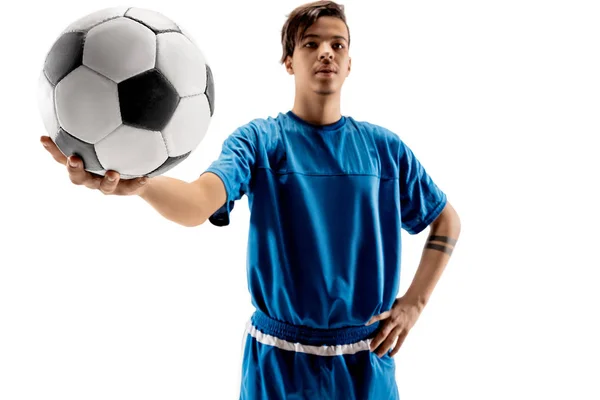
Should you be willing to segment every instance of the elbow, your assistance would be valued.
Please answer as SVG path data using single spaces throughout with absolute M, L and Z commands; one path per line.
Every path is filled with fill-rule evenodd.
M 179 222 L 179 225 L 188 228 L 193 228 L 202 225 L 203 222 L 185 221 L 181 222 Z
M 196 227 L 203 225 L 207 220 L 208 222 L 208 218 L 200 217 L 201 218 L 197 218 L 186 221 L 186 223 L 182 224 L 183 226 L 191 228 Z
M 194 213 L 195 214 L 185 216 L 176 221 L 181 226 L 190 228 L 197 227 L 204 224 L 208 219 L 209 218 L 205 217 L 203 213 L 198 212 Z
M 205 220 L 203 221 L 197 220 L 194 220 L 190 221 L 185 221 L 179 222 L 179 226 L 180 225 L 184 227 L 191 228 L 197 227 L 204 224 Z

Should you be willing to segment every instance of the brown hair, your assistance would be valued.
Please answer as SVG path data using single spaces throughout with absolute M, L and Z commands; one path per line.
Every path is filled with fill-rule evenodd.
M 333 1 L 316 1 L 299 6 L 295 9 L 287 16 L 288 18 L 283 27 L 281 33 L 281 41 L 283 49 L 283 53 L 279 63 L 283 64 L 287 56 L 292 56 L 297 42 L 311 25 L 315 23 L 318 18 L 324 16 L 330 16 L 340 18 L 345 24 L 349 31 L 344 10 L 344 6 Z M 348 47 L 350 43 L 350 37 L 348 37 Z

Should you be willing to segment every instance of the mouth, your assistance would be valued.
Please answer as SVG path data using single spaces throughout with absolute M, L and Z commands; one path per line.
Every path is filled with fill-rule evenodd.
M 335 73 L 335 71 L 334 69 L 330 67 L 322 66 L 321 68 L 317 70 L 316 74 L 321 74 L 319 73 L 326 74 L 330 74 Z

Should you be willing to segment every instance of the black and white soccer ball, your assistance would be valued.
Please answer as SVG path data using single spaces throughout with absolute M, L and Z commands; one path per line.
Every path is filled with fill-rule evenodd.
M 86 170 L 102 176 L 109 170 L 118 171 L 123 179 L 163 174 L 187 158 L 206 135 L 214 110 L 215 97 L 213 75 L 205 57 L 195 41 L 170 19 L 155 11 L 139 8 L 116 7 L 100 10 L 75 21 L 62 32 L 47 54 L 39 81 L 38 103 L 46 131 L 65 156 L 77 155 L 82 158 Z

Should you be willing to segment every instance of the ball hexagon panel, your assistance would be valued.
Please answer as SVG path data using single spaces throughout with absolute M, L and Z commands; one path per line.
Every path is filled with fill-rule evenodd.
M 204 92 L 206 88 L 207 75 L 206 70 L 206 63 L 203 55 L 199 49 L 186 37 L 180 33 L 170 32 L 157 35 L 157 55 L 156 66 L 166 77 L 173 85 L 181 97 L 199 94 Z
M 131 8 L 126 12 L 125 16 L 145 25 L 156 33 L 168 31 L 175 31 L 179 32 L 178 26 L 171 20 L 160 13 L 152 10 L 137 8 Z
M 63 154 L 68 157 L 74 155 L 80 157 L 83 161 L 85 169 L 95 170 L 96 169 L 102 169 L 102 166 L 99 161 L 95 152 L 94 145 L 82 141 L 74 137 L 61 128 L 58 133 L 54 141 Z
M 102 9 L 87 15 L 77 20 L 68 26 L 63 32 L 76 31 L 87 31 L 93 27 L 101 23 L 118 17 L 122 17 L 128 9 L 128 7 L 113 7 L 109 8 Z
M 175 157 L 169 157 L 160 167 L 148 174 L 148 177 L 152 177 L 156 176 L 161 175 L 168 171 L 180 163 L 184 160 L 189 156 L 191 152 Z
M 128 18 L 120 17 L 103 23 L 91 29 L 87 34 L 83 51 L 83 64 L 107 77 L 117 83 L 129 78 L 154 67 L 156 59 L 156 36 L 151 30 L 143 25 Z
M 56 107 L 59 125 L 73 136 L 85 142 L 93 144 L 99 141 L 121 125 L 121 119 L 118 95 L 117 84 L 84 66 L 80 66 L 59 82 L 55 89 Z
M 207 132 L 210 121 L 210 112 L 208 100 L 204 94 L 195 96 L 182 98 L 173 116 L 168 124 L 162 132 L 164 137 L 169 156 L 179 156 L 192 150 L 197 147 Z
M 157 131 L 162 130 L 170 120 L 176 108 L 179 101 L 179 97 L 175 89 L 163 75 L 157 69 L 153 69 L 137 75 L 118 84 L 119 99 L 122 118 L 123 123 L 132 126 Z
M 109 135 L 94 146 L 99 160 L 104 170 L 115 170 L 122 174 L 134 176 L 142 176 L 156 169 L 164 163 L 168 157 L 166 146 L 160 132 L 146 130 L 124 125 L 122 125 Z
M 196 47 L 200 48 L 200 47 L 193 37 L 194 36 L 190 34 L 189 30 L 187 30 L 184 26 L 180 25 L 178 25 L 178 27 L 181 33 L 193 43 Z
M 68 32 L 59 37 L 52 47 L 46 58 L 44 66 L 44 72 L 52 85 L 56 85 L 63 78 L 82 64 L 84 41 L 85 34 L 81 32 Z
M 50 137 L 54 140 L 58 132 L 59 126 L 55 110 L 54 91 L 54 86 L 51 85 L 43 71 L 42 71 L 39 78 L 38 85 L 37 99 L 38 101 L 38 107 L 41 114 L 44 126 Z
M 203 53 L 203 58 L 204 58 L 207 76 L 206 79 L 206 87 L 204 93 L 207 96 L 209 103 L 212 117 L 214 113 L 215 103 L 215 94 L 214 81 L 213 74 L 208 61 L 205 55 Z M 193 37 L 185 27 L 179 25 L 179 29 L 184 36 L 198 49 L 200 49 L 200 47 Z

